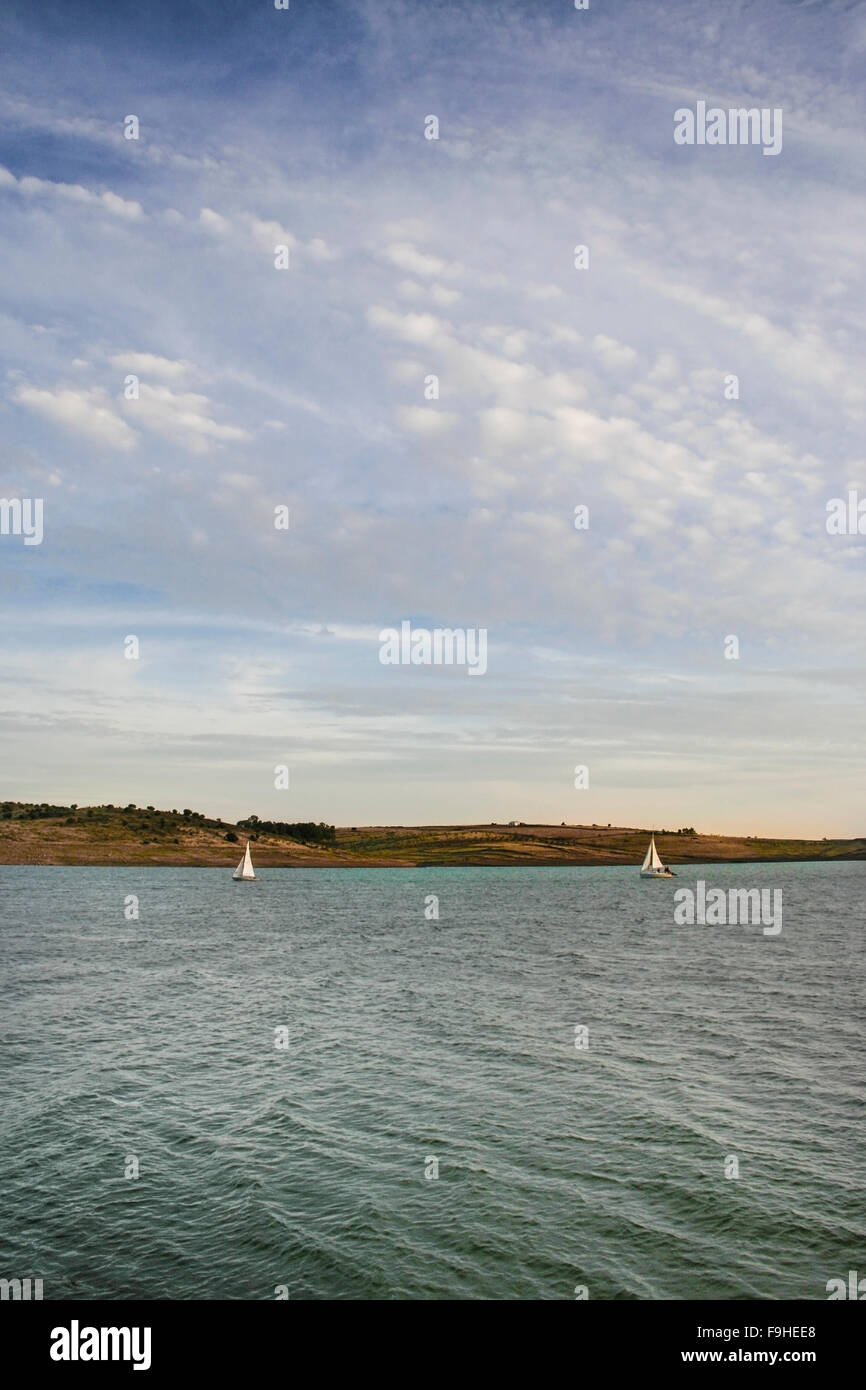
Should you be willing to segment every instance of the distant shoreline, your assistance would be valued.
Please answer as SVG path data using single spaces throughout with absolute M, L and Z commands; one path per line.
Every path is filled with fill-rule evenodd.
M 678 872 L 692 864 L 866 861 L 866 838 L 817 840 L 699 834 L 689 828 L 683 831 L 591 825 L 509 824 L 338 827 L 300 823 L 291 828 L 313 839 L 264 829 L 252 822 L 243 826 L 206 817 L 198 812 L 161 811 L 150 807 L 59 807 L 0 802 L 0 865 L 107 867 L 221 867 L 233 870 L 249 837 L 255 867 L 410 868 L 509 866 L 638 867 L 653 832 L 661 858 Z
M 295 860 L 283 862 L 256 862 L 257 880 L 258 869 L 326 869 L 350 871 L 364 868 L 386 870 L 401 869 L 409 871 L 445 868 L 511 868 L 534 869 L 563 868 L 618 868 L 623 870 L 636 869 L 640 865 L 596 860 L 590 862 L 533 860 L 524 862 L 483 860 L 478 862 L 463 860 L 452 863 L 442 860 L 427 862 L 384 861 L 379 860 L 349 862 L 337 859 L 327 862 L 299 862 Z M 0 859 L 0 868 L 58 867 L 91 868 L 136 868 L 219 869 L 232 870 L 232 864 L 137 859 L 126 861 L 120 860 L 56 861 L 47 859 L 20 861 Z M 800 857 L 741 859 L 704 859 L 673 865 L 675 878 L 685 877 L 692 868 L 705 866 L 812 863 L 856 863 L 866 861 L 866 853 L 830 858 Z M 672 882 L 668 875 L 661 881 Z

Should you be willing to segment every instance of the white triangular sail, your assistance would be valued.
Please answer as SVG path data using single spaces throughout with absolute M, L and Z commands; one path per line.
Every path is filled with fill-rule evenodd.
M 234 880 L 252 880 L 256 878 L 251 858 L 249 846 L 249 842 L 247 842 L 244 855 L 242 859 L 233 874 Z
M 653 835 L 645 857 L 641 867 L 641 872 L 656 871 L 664 869 L 664 866 L 657 852 Z

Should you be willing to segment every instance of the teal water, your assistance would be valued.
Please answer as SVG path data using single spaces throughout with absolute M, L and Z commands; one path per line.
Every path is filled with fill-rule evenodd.
M 641 883 L 635 870 L 559 868 L 380 870 L 263 870 L 258 883 L 236 886 L 222 869 L 0 868 L 2 1019 L 0 1276 L 42 1278 L 47 1298 L 270 1299 L 285 1284 L 292 1299 L 572 1299 L 579 1284 L 595 1299 L 826 1299 L 826 1280 L 866 1268 L 864 1129 L 864 863 L 695 867 L 673 882 Z M 783 889 L 783 932 L 766 938 L 759 927 L 675 926 L 672 893 L 702 877 L 709 885 Z M 439 921 L 425 919 L 426 895 L 439 895 Z M 124 920 L 128 894 L 139 897 L 139 920 Z M 575 1049 L 575 1026 L 588 1027 L 588 1049 Z M 124 1177 L 127 1157 L 137 1157 L 140 1177 Z M 725 1178 L 727 1158 L 737 1157 L 740 1178 Z M 279 1027 L 289 1028 L 287 1049 L 274 1046 Z

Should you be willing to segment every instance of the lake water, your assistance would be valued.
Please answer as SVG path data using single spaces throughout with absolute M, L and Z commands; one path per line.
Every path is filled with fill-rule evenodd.
M 249 886 L 216 869 L 0 868 L 2 1018 L 0 1276 L 43 1278 L 45 1298 L 270 1299 L 285 1284 L 292 1299 L 572 1299 L 581 1284 L 593 1299 L 825 1299 L 827 1279 L 866 1269 L 863 1012 L 865 863 L 693 867 L 673 881 L 645 883 L 625 868 L 434 868 L 422 870 L 266 870 Z M 782 888 L 784 928 L 675 926 L 672 893 L 701 878 L 711 886 Z M 439 896 L 439 921 L 425 919 L 425 898 Z M 139 919 L 124 919 L 127 894 L 139 898 Z M 576 1048 L 575 1027 L 588 1028 L 588 1047 Z

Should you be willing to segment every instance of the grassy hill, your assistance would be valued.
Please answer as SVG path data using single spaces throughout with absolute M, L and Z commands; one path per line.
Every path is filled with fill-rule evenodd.
M 0 804 L 0 864 L 189 865 L 233 865 L 239 860 L 247 837 L 253 841 L 257 864 L 313 864 L 333 862 L 310 844 L 287 836 L 246 829 L 194 811 L 105 805 L 88 807 L 6 802 Z
M 303 832 L 238 826 L 196 812 L 125 806 L 57 806 L 0 802 L 0 864 L 235 866 L 246 838 L 251 838 L 256 865 L 271 866 L 561 865 L 638 865 L 645 853 L 651 829 L 569 825 L 472 825 L 409 827 L 301 828 Z M 866 839 L 813 841 L 727 836 L 657 829 L 656 844 L 663 859 L 674 866 L 695 863 L 866 858 Z M 332 839 L 317 842 L 309 835 L 334 831 Z

